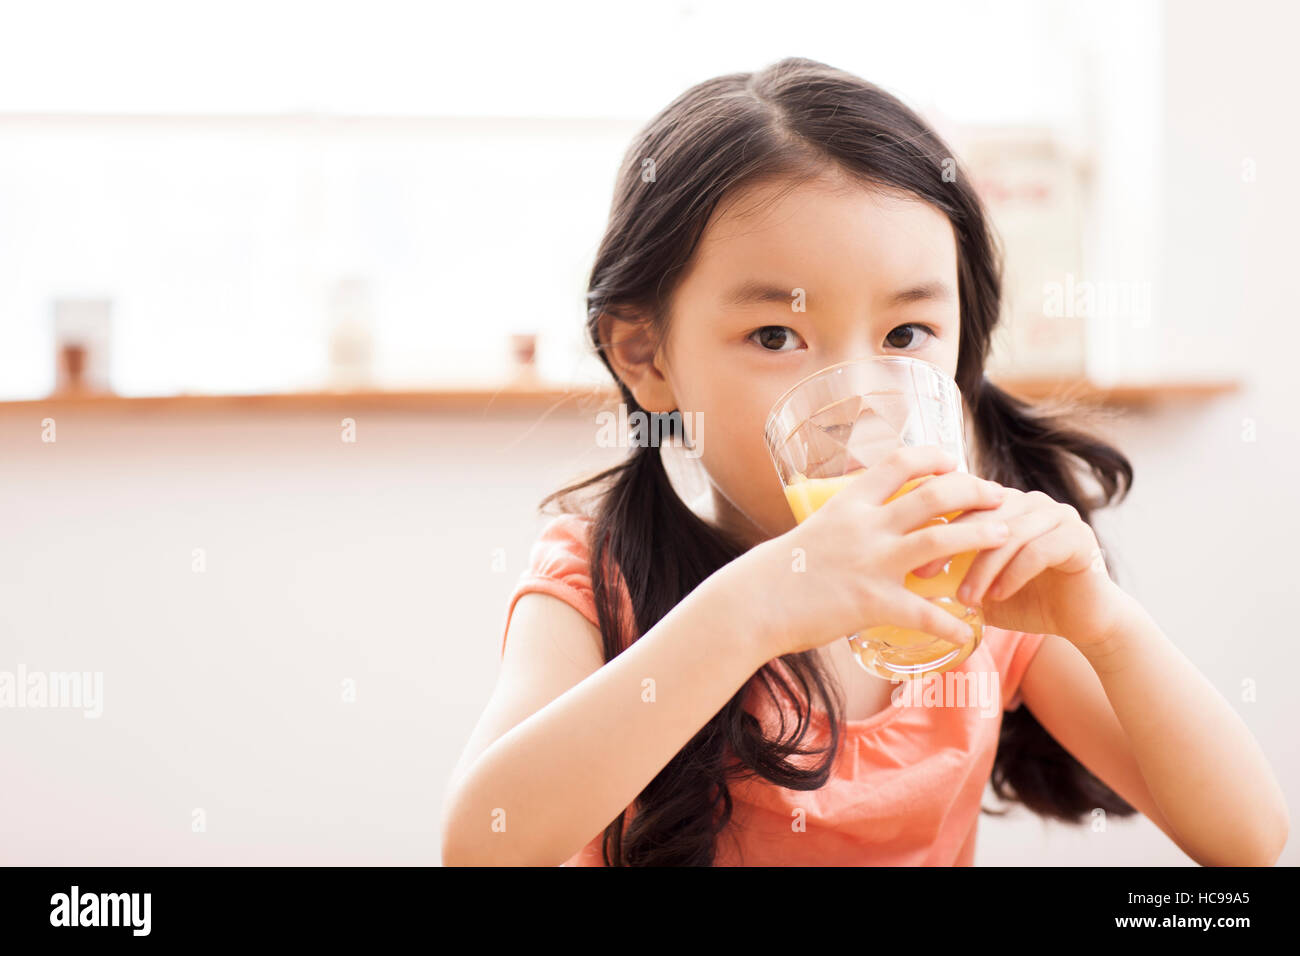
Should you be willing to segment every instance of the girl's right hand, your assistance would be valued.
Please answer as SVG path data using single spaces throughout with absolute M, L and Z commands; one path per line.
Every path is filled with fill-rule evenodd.
M 937 445 L 896 448 L 847 484 L 804 521 L 787 532 L 759 544 L 732 563 L 730 572 L 745 578 L 741 586 L 751 594 L 765 645 L 772 657 L 813 649 L 878 625 L 895 625 L 924 631 L 965 644 L 970 638 L 969 625 L 905 588 L 906 574 L 932 561 L 969 551 L 995 548 L 1005 543 L 1009 531 L 1004 522 L 987 520 L 929 524 L 945 514 L 997 508 L 1005 491 L 996 484 L 956 470 L 957 461 Z M 909 479 L 935 475 L 887 504 L 883 503 Z

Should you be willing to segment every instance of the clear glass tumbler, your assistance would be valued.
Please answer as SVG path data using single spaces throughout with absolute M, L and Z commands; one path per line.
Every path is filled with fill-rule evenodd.
M 898 446 L 938 444 L 957 459 L 959 471 L 968 471 L 960 393 L 955 381 L 934 363 L 903 356 L 881 356 L 836 364 L 812 374 L 794 385 L 776 402 L 766 421 L 765 439 L 796 520 L 802 522 L 847 483 Z M 904 586 L 969 624 L 971 639 L 960 646 L 924 631 L 883 624 L 847 637 L 860 665 L 869 672 L 889 680 L 912 679 L 953 668 L 974 652 L 982 636 L 983 618 L 980 608 L 965 605 L 955 595 L 976 554 L 972 551 L 953 556 L 938 574 L 926 579 L 907 573 Z M 904 494 L 931 476 L 906 481 L 887 501 Z M 961 511 L 931 519 L 936 523 L 954 520 Z

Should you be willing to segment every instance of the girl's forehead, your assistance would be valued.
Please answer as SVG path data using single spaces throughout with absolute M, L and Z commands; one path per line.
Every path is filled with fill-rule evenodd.
M 876 190 L 861 186 L 845 189 L 814 183 L 783 190 L 779 185 L 767 184 L 768 194 L 740 200 L 710 221 L 696 249 L 692 273 L 699 279 L 735 281 L 737 270 L 758 270 L 757 278 L 791 282 L 829 271 L 858 270 L 875 275 L 955 271 L 957 246 L 951 222 L 942 211 L 908 194 Z

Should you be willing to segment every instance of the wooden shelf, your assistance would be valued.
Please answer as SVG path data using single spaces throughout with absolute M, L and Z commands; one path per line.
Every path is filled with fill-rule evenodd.
M 30 400 L 0 401 L 0 412 L 87 411 L 122 411 L 185 412 L 196 410 L 243 411 L 248 412 L 394 410 L 418 412 L 450 412 L 537 411 L 566 406 L 598 409 L 615 405 L 619 392 L 612 386 L 571 386 L 541 383 L 496 387 L 455 386 L 422 390 L 371 390 L 244 394 L 188 394 L 140 397 L 82 393 L 71 393 Z M 1003 380 L 996 383 L 1011 394 L 1029 401 L 1058 399 L 1105 405 L 1139 406 L 1161 401 L 1194 401 L 1239 391 L 1241 383 L 1234 381 L 1171 381 L 1102 386 L 1079 379 L 1053 379 L 1045 380 Z
M 76 393 L 53 395 L 43 399 L 0 402 L 0 411 L 39 410 L 188 412 L 198 410 L 241 411 L 253 412 L 391 410 L 425 412 L 482 412 L 522 410 L 531 411 L 567 405 L 601 407 L 616 400 L 617 392 L 614 388 L 541 384 L 523 386 L 485 387 L 459 386 L 422 390 L 389 390 L 379 389 L 243 394 L 188 394 L 128 397 L 108 394 Z
M 1083 403 L 1122 406 L 1139 406 L 1168 401 L 1180 402 L 1202 400 L 1239 391 L 1243 384 L 1235 380 L 1202 381 L 1178 380 L 1108 385 L 1101 385 L 1082 379 L 1024 379 L 1020 380 L 995 380 L 995 384 L 1016 397 L 1031 401 L 1050 399 L 1076 400 Z

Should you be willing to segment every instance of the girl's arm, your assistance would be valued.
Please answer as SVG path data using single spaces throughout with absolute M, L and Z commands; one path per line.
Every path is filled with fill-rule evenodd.
M 1136 600 L 1127 594 L 1121 624 L 1099 643 L 1083 642 L 1079 650 L 1061 638 L 1049 637 L 1026 670 L 1021 686 L 1022 700 L 1047 731 L 1088 768 L 1148 817 L 1200 865 L 1267 866 L 1276 862 L 1289 836 L 1289 817 L 1284 795 L 1256 740 L 1234 709 L 1166 636 Z
M 548 594 L 521 595 L 512 614 L 498 686 L 455 771 L 445 798 L 442 822 L 443 865 L 559 865 L 579 851 L 634 801 L 638 794 L 771 656 L 751 602 L 732 585 L 730 575 L 716 574 L 707 579 L 628 649 L 605 665 L 598 631 L 576 610 Z

